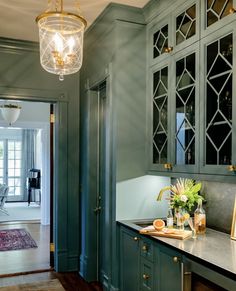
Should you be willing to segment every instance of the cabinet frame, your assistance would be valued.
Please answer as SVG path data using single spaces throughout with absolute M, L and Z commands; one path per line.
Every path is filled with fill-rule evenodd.
M 172 68 L 172 73 L 171 80 L 174 80 L 174 82 L 171 82 L 171 100 L 172 105 L 170 109 L 170 116 L 174 118 L 171 123 L 171 137 L 170 141 L 171 145 L 171 160 L 173 172 L 182 172 L 197 173 L 199 168 L 199 117 L 198 119 L 199 113 L 199 74 L 198 76 L 199 68 L 199 47 L 198 42 L 187 48 L 182 52 L 179 52 L 173 56 L 171 68 Z M 195 164 L 185 164 L 181 165 L 176 163 L 176 150 L 175 148 L 176 144 L 175 139 L 176 117 L 176 94 L 175 90 L 176 78 L 175 71 L 176 73 L 176 62 L 187 56 L 193 54 L 191 53 L 195 53 L 195 82 L 195 154 Z
M 227 165 L 206 165 L 206 158 L 205 154 L 206 146 L 205 142 L 206 114 L 206 108 L 205 104 L 206 98 L 206 78 L 205 80 L 206 72 L 206 62 L 207 58 L 206 51 L 207 45 L 208 45 L 232 33 L 233 37 L 233 86 L 232 91 L 235 95 L 236 85 L 236 75 L 235 71 L 236 65 L 236 30 L 230 23 L 228 25 L 213 33 L 208 37 L 203 39 L 200 44 L 200 67 L 202 68 L 200 71 L 200 81 L 201 87 L 200 94 L 202 97 L 200 103 L 200 118 L 205 126 L 200 126 L 200 173 L 206 174 L 210 174 L 217 173 L 217 175 L 235 176 L 235 171 L 228 171 Z M 236 127 L 235 129 L 236 121 L 236 97 L 234 94 L 232 97 L 232 164 L 234 165 L 236 162 Z
M 148 95 L 149 96 L 148 101 L 149 106 L 148 107 L 147 111 L 147 116 L 149 116 L 149 120 L 148 124 L 151 124 L 151 127 L 148 127 L 148 137 L 149 143 L 148 148 L 150 148 L 148 162 L 149 160 L 149 164 L 148 168 L 152 170 L 155 170 L 164 171 L 168 172 L 169 170 L 164 168 L 164 164 L 154 164 L 153 161 L 153 79 L 154 73 L 159 71 L 164 68 L 167 67 L 168 71 L 168 95 L 167 112 L 170 112 L 170 83 L 169 72 L 171 72 L 170 68 L 171 64 L 169 59 L 164 59 L 166 60 L 159 64 L 152 67 L 149 71 L 149 77 L 150 83 Z M 167 163 L 170 163 L 171 151 L 170 141 L 171 137 L 170 126 L 171 119 L 170 118 L 170 114 L 168 114 L 167 119 L 167 130 L 168 128 L 167 135 Z M 168 160 L 169 157 L 169 162 Z

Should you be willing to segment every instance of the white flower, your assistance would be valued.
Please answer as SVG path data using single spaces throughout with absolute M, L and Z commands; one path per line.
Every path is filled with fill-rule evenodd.
M 183 193 L 180 197 L 180 199 L 182 202 L 186 202 L 188 199 L 189 198 L 185 195 Z

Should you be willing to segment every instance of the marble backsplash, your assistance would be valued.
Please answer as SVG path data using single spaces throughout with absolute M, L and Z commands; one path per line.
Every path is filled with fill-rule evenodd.
M 207 227 L 213 228 L 230 234 L 231 229 L 232 219 L 233 214 L 234 202 L 236 195 L 236 184 L 225 183 L 202 181 L 202 188 L 201 192 L 204 196 L 207 202 L 203 206 L 206 211 Z

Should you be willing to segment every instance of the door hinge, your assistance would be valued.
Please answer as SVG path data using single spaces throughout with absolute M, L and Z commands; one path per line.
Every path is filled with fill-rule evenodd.
M 52 113 L 50 115 L 50 123 L 55 123 L 55 115 L 56 114 Z
M 54 243 L 50 243 L 50 252 L 54 252 L 53 253 L 55 252 L 55 247 Z

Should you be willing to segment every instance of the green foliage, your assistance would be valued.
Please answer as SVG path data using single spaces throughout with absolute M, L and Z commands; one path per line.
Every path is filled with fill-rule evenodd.
M 197 203 L 199 199 L 203 200 L 203 197 L 198 194 L 201 188 L 201 183 L 199 183 L 195 184 L 195 181 L 191 179 L 180 179 L 182 178 L 178 179 L 175 185 L 168 186 L 163 188 L 160 192 L 157 200 L 160 200 L 162 196 L 164 191 L 169 190 L 170 190 L 170 204 L 172 208 L 181 208 L 186 210 L 187 211 L 191 211 L 192 209 Z

